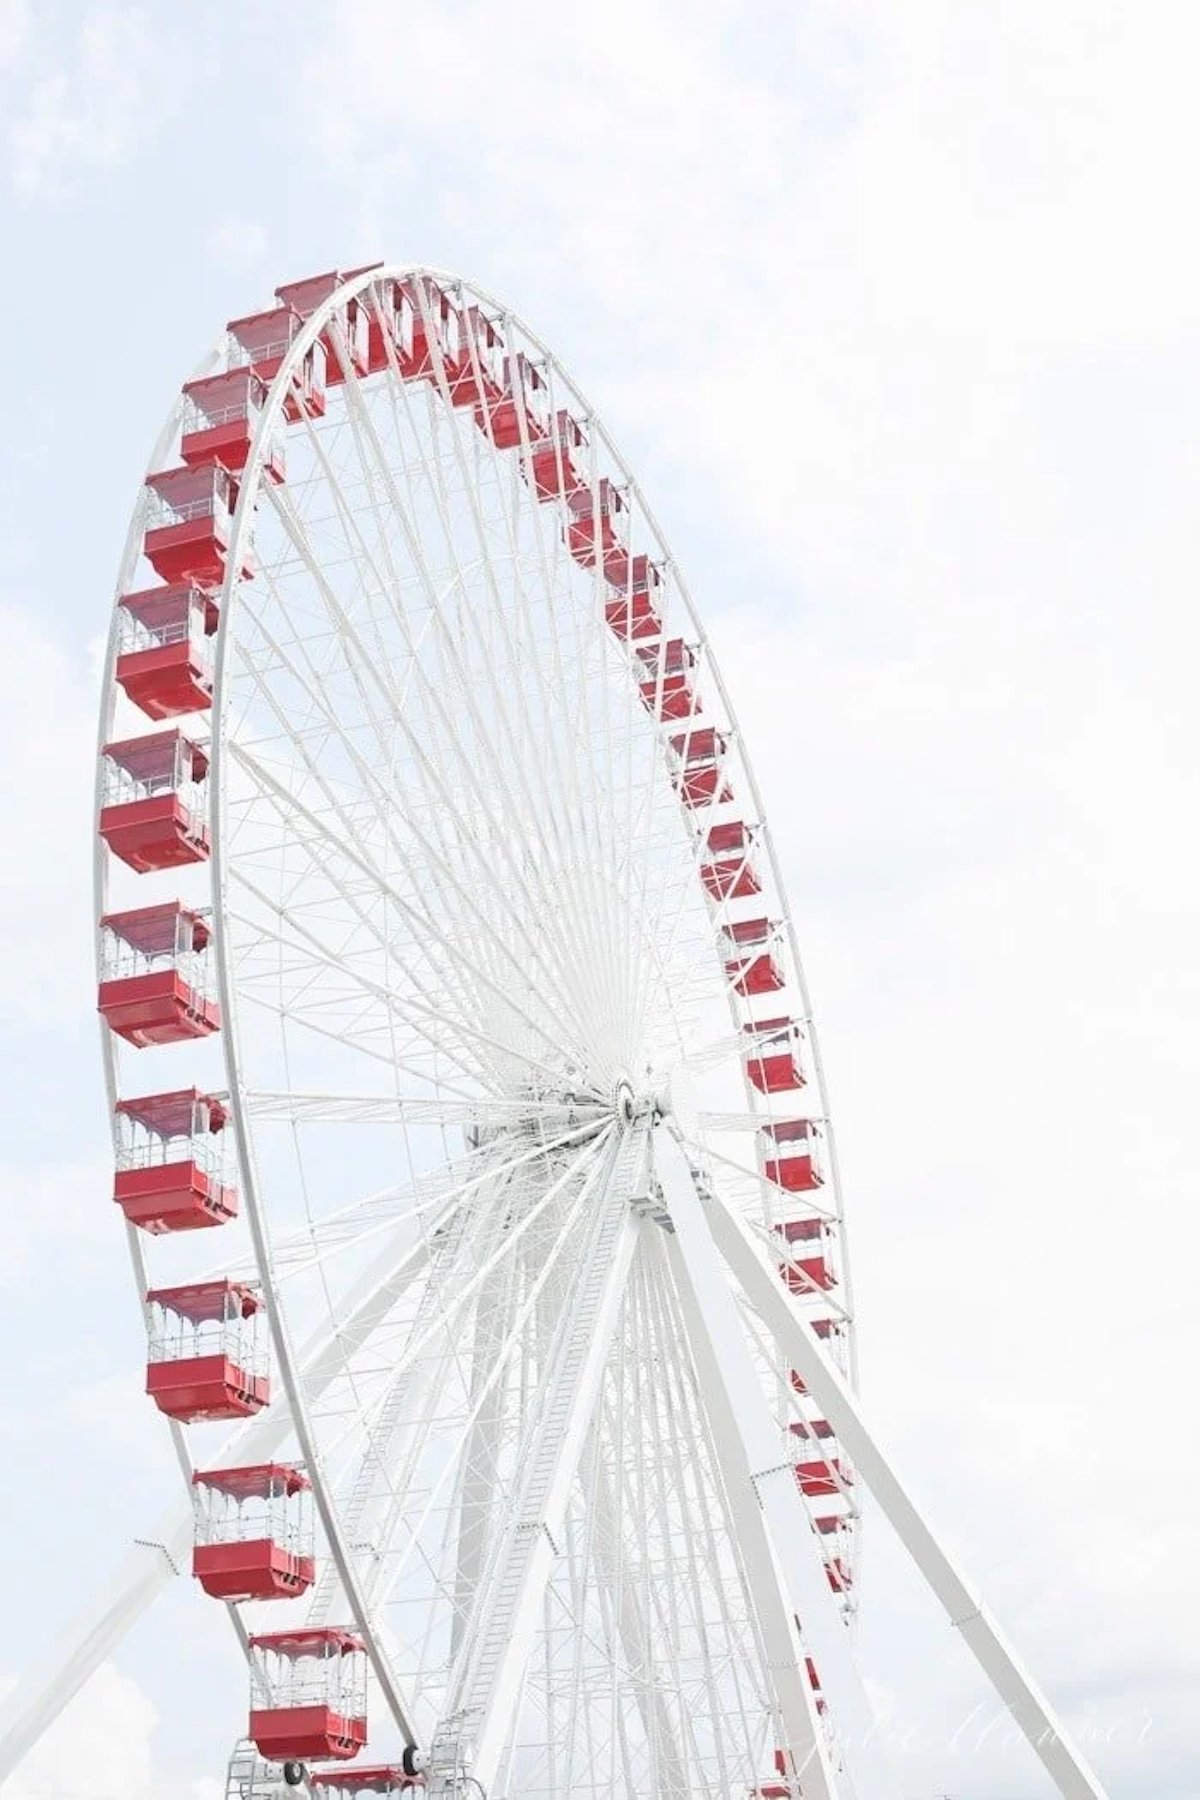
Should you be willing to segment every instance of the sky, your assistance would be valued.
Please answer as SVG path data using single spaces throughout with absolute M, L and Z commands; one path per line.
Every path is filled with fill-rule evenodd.
M 783 859 L 821 1026 L 847 1191 L 865 1401 L 885 1440 L 1085 1744 L 1115 1800 L 1193 1800 L 1200 1794 L 1197 1362 L 1198 790 L 1200 258 L 1194 226 L 1200 19 L 1182 0 L 1006 0 L 1002 6 L 931 0 L 612 0 L 600 9 L 534 0 L 173 7 L 0 0 L 0 163 L 6 431 L 0 444 L 2 863 L 4 1129 L 0 1269 L 6 1540 L 0 1563 L 1 1674 L 42 1653 L 175 1492 L 169 1447 L 141 1395 L 141 1329 L 113 1207 L 91 976 L 90 817 L 99 654 L 127 518 L 164 411 L 225 320 L 265 304 L 276 282 L 383 257 L 453 268 L 496 293 L 544 337 L 606 417 L 690 579 L 744 727 Z M 11 1787 L 18 1800 L 215 1795 L 245 1695 L 226 1627 L 179 1581 L 77 1701 Z M 862 1653 L 910 1800 L 1039 1800 L 1047 1782 L 1006 1729 L 879 1520 L 868 1520 Z

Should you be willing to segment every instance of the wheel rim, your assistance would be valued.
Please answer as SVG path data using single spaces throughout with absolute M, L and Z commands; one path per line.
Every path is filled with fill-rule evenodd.
M 213 907 L 225 1074 L 237 1133 L 249 1239 L 239 1271 L 263 1282 L 293 1431 L 313 1477 L 331 1556 L 308 1609 L 320 1621 L 351 1617 L 368 1638 L 383 1698 L 405 1738 L 426 1737 L 455 1699 L 472 1692 L 465 1640 L 499 1524 L 519 1501 L 519 1454 L 558 1319 L 577 1290 L 580 1231 L 613 1181 L 642 1186 L 648 1122 L 670 1107 L 704 1170 L 767 1227 L 786 1199 L 755 1165 L 761 1120 L 806 1117 L 823 1130 L 826 1183 L 790 1206 L 819 1217 L 831 1292 L 793 1263 L 793 1283 L 814 1317 L 831 1318 L 830 1354 L 853 1369 L 852 1321 L 832 1139 L 794 935 L 752 775 L 704 635 L 656 526 L 593 412 L 534 338 L 485 295 L 436 273 L 389 268 L 343 285 L 309 318 L 275 377 L 241 486 L 221 604 L 213 742 Z M 647 1191 L 638 1249 L 516 1735 L 526 1783 L 558 1793 L 621 1764 L 626 1781 L 696 1794 L 753 1785 L 771 1756 L 771 1711 L 691 1365 L 684 1354 Z M 584 529 L 595 532 L 606 481 L 621 487 L 626 542 L 662 571 L 659 634 L 627 643 L 606 614 L 619 590 L 570 551 L 574 516 L 558 498 L 537 499 L 529 421 L 507 449 L 456 398 L 443 360 L 434 382 L 404 379 L 399 368 L 340 384 L 325 417 L 288 426 L 288 481 L 277 488 L 263 474 L 296 372 L 351 297 L 424 281 L 463 313 L 478 305 L 504 356 L 540 367 L 549 411 L 586 422 Z M 336 1340 L 378 1248 L 424 1259 L 363 1343 L 316 1390 L 297 1345 L 318 1317 Z M 804 1028 L 808 1091 L 764 1097 L 747 1078 L 746 1023 L 779 1015 Z M 738 819 L 752 826 L 758 894 L 720 893 L 707 831 Z M 856 1514 L 848 1479 L 811 1509 L 843 1521 L 820 1541 L 849 1611 Z M 763 947 L 723 934 L 765 916 L 781 989 L 749 997 L 729 981 Z M 711 729 L 725 746 L 711 803 L 693 804 L 688 743 Z M 667 718 L 674 642 L 697 650 L 687 677 L 704 711 Z M 805 1417 L 785 1371 L 776 1371 L 782 1428 Z M 488 362 L 479 340 L 467 346 L 477 384 Z M 252 546 L 257 574 L 238 576 Z

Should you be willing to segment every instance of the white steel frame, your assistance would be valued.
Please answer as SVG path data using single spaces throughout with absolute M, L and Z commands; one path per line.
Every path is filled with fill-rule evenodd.
M 311 1477 L 327 1557 L 308 1616 L 355 1627 L 369 1646 L 376 1713 L 426 1759 L 431 1791 L 564 1796 L 587 1775 L 588 1790 L 700 1800 L 768 1781 L 775 1752 L 815 1800 L 891 1800 L 897 1790 L 872 1731 L 847 1622 L 789 1450 L 794 1370 L 836 1435 L 821 1453 L 857 1468 L 1066 1800 L 1103 1800 L 1102 1790 L 900 1483 L 855 1399 L 853 1308 L 832 1129 L 796 939 L 754 778 L 704 634 L 653 518 L 594 413 L 538 341 L 489 297 L 433 270 L 374 269 L 342 282 L 297 333 L 260 411 L 233 524 L 216 651 L 209 886 L 223 1028 L 219 1048 L 246 1225 L 221 1237 L 219 1272 L 255 1278 L 268 1301 L 279 1391 L 272 1409 L 197 1459 L 187 1431 L 171 1427 L 180 1468 L 299 1456 Z M 602 621 L 607 577 L 564 549 L 564 510 L 531 495 L 534 442 L 522 415 L 514 448 L 498 451 L 488 417 L 457 406 L 443 356 L 422 384 L 404 376 L 395 348 L 373 388 L 348 366 L 328 417 L 289 426 L 289 487 L 263 479 L 295 377 L 318 338 L 338 344 L 348 305 L 378 306 L 403 283 L 428 333 L 444 300 L 482 309 L 506 354 L 537 362 L 551 419 L 563 408 L 585 423 L 594 531 L 606 482 L 620 486 L 629 543 L 663 570 L 657 652 L 625 655 Z M 746 1024 L 785 1006 L 803 1038 L 829 1177 L 813 1200 L 837 1289 L 781 1282 L 772 1186 L 753 1164 L 756 1128 L 789 1113 L 745 1075 Z M 2 1780 L 187 1558 L 190 1505 L 157 1525 L 62 1654 L 11 1698 L 0 1752 Z M 671 741 L 692 726 L 657 718 L 672 635 L 694 646 L 700 724 L 717 732 L 762 889 L 751 905 L 700 890 L 706 825 L 734 810 L 721 801 L 681 810 Z M 758 912 L 771 919 L 785 1000 L 739 996 L 723 977 L 720 946 L 730 922 Z M 401 1169 L 320 1210 L 342 1175 L 327 1145 L 397 1144 Z M 100 743 L 113 735 L 118 624 L 113 619 Z M 131 522 L 117 593 L 133 585 L 145 505 Z M 115 1043 L 103 1034 L 110 1107 L 129 1086 Z M 138 1296 L 149 1286 L 145 1244 L 128 1232 Z M 837 1547 L 851 1564 L 858 1509 L 847 1505 Z M 97 847 L 97 914 L 109 905 L 109 859 Z M 741 1308 L 752 1314 L 776 1348 L 767 1368 Z M 176 407 L 153 452 L 162 468 L 181 420 Z M 244 1649 L 254 1609 L 228 1609 Z M 377 1082 L 346 1085 L 347 1053 Z M 729 1154 L 712 1140 L 726 1131 L 751 1147 Z M 472 327 L 466 374 L 485 370 Z M 263 563 L 253 584 L 239 574 L 256 549 Z

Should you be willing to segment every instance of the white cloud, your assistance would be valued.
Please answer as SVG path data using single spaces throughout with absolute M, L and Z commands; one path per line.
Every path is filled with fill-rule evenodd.
M 630 289 L 652 290 L 708 239 L 720 264 L 725 263 L 720 230 L 745 229 L 738 216 L 749 200 L 775 187 L 790 108 L 758 76 L 741 71 L 729 53 L 736 41 L 738 13 L 723 3 L 698 9 L 620 0 L 602 15 L 534 0 L 522 8 L 519 25 L 478 4 L 404 21 L 378 0 L 353 9 L 337 42 L 312 57 L 299 102 L 360 192 L 383 212 L 398 172 L 436 185 L 441 203 L 464 246 L 494 230 L 501 241 L 497 266 L 520 275 L 525 292 L 587 286 L 592 304 L 619 303 L 627 318 Z M 641 325 L 676 326 L 680 320 L 658 305 L 642 314 Z M 681 308 L 706 309 L 712 296 L 680 296 Z
M 27 0 L 0 0 L 0 69 L 17 60 L 28 41 L 31 23 L 31 10 Z
M 1179 1788 L 1196 1589 L 1180 1555 L 1199 1467 L 1173 1375 L 1197 1355 L 1188 1288 L 1196 1178 L 1185 1129 L 1200 1068 L 1194 937 L 1200 876 L 1187 822 L 1197 813 L 1195 460 L 1185 390 L 1199 371 L 1200 256 L 1181 225 L 1200 135 L 1188 85 L 1196 26 L 1177 9 L 1018 5 L 987 14 L 931 2 L 903 8 L 757 9 L 738 39 L 725 7 L 619 6 L 600 16 L 528 4 L 519 31 L 481 5 L 400 25 L 386 7 L 358 8 L 331 61 L 323 44 L 306 90 L 330 147 L 386 219 L 389 186 L 434 180 L 447 230 L 437 253 L 568 318 L 566 352 L 610 418 L 632 423 L 688 534 L 746 550 L 697 586 L 763 781 L 806 937 L 847 1168 L 868 1390 L 909 1467 L 1115 1780 L 1151 1766 L 1160 1792 Z M 907 1765 L 919 1792 L 977 1692 L 927 1620 L 902 1662 L 902 1704 L 925 1746 Z M 994 1730 L 940 1774 L 980 1799 L 1037 1792 L 1028 1754 L 999 1753 Z M 870 1642 L 894 1663 L 916 1600 L 879 1554 L 891 1614 Z M 920 1693 L 943 1659 L 943 1712 Z M 672 505 L 649 493 L 671 531 Z
M 847 1178 L 867 1396 L 909 1474 L 1048 1686 L 1095 1738 L 1094 1756 L 1113 1784 L 1151 1765 L 1165 1793 L 1186 1744 L 1197 1578 L 1186 1551 L 1200 1466 L 1194 1434 L 1182 1422 L 1177 1371 L 1196 1362 L 1196 1320 L 1189 1298 L 1196 1182 L 1186 1131 L 1199 1071 L 1194 940 L 1200 870 L 1179 823 L 1195 815 L 1195 749 L 1182 750 L 1166 677 L 1149 684 L 1141 665 L 1097 679 L 1095 648 L 1039 647 L 1037 625 L 1022 610 L 950 635 L 919 611 L 905 621 L 906 654 L 813 646 L 811 631 L 744 612 L 717 619 L 717 640 L 761 772 L 807 946 Z M 901 1684 L 904 1717 L 919 1730 L 912 1775 L 990 1800 L 999 1774 L 994 1732 L 970 1767 L 962 1744 L 951 1772 L 937 1762 L 950 1729 L 981 1700 L 966 1660 L 938 1671 L 939 1639 L 875 1524 L 867 1557 L 867 1637 L 878 1673 Z M 1006 1794 L 1036 1793 L 1027 1758 L 1005 1757 Z M 1170 594 L 1141 597 L 1147 624 Z
M 229 213 L 223 216 L 212 226 L 207 235 L 206 244 L 209 256 L 220 263 L 235 269 L 252 269 L 262 262 L 267 248 L 267 232 L 261 223 L 238 214 Z
M 157 1721 L 157 1711 L 135 1682 L 106 1662 L 76 1695 L 5 1787 L 10 1800 L 70 1800 L 87 1795 L 97 1800 L 140 1800 L 154 1791 L 152 1737 Z
M 53 1256 L 61 1272 L 68 1258 L 88 1259 L 101 1246 L 111 1244 L 117 1212 L 104 1204 L 111 1192 L 112 1174 L 110 1157 L 54 1162 L 48 1156 L 31 1170 L 23 1160 L 13 1159 L 0 1166 L 0 1191 L 21 1195 L 21 1207 L 9 1209 L 0 1225 L 0 1291 L 8 1291 L 11 1300 L 28 1281 L 35 1257 L 43 1268 Z M 31 1221 L 36 1221 L 36 1235 L 31 1230 Z
M 159 1712 L 137 1683 L 108 1662 L 101 1664 L 5 1785 L 6 1800 L 170 1800 L 222 1800 L 225 1782 L 210 1776 L 186 1781 L 168 1773 L 157 1763 L 155 1737 Z M 0 1681 L 0 1698 L 14 1686 L 12 1678 Z
M 305 69 L 285 68 L 267 120 L 291 104 L 316 131 L 341 203 L 324 211 L 384 253 L 425 258 L 410 198 L 422 194 L 438 257 L 484 275 L 532 315 L 559 314 L 566 354 L 608 415 L 637 436 L 663 523 L 728 559 L 695 577 L 763 782 L 808 948 L 849 1182 L 867 1392 L 911 1471 L 1040 1671 L 1090 1728 L 1127 1734 L 1094 1754 L 1115 1784 L 1183 1796 L 1196 1594 L 1190 1497 L 1200 1476 L 1178 1374 L 1195 1364 L 1193 1098 L 1199 1071 L 1194 673 L 1197 657 L 1194 408 L 1200 261 L 1187 227 L 1200 133 L 1191 93 L 1197 25 L 1179 6 L 877 4 L 739 8 L 622 1 L 600 12 L 541 1 L 409 11 L 367 0 L 329 20 L 312 8 Z M 0 905 L 16 1013 L 64 1022 L 87 985 L 90 698 L 81 674 L 46 632 L 16 612 L 5 625 L 10 685 L 0 746 L 7 765 L 39 772 L 9 789 L 3 841 L 35 850 L 8 858 Z M 131 153 L 155 57 L 139 12 L 97 7 L 59 64 L 39 60 L 10 144 L 19 191 L 40 199 Z M 975 1690 L 919 1610 L 873 1534 L 866 1605 L 883 1603 L 893 1712 L 925 1734 L 912 1779 L 931 1789 L 947 1722 L 970 1716 Z M 209 253 L 248 268 L 266 248 L 262 227 L 235 210 L 212 227 Z M 995 1800 L 991 1737 L 971 1765 L 962 1746 L 943 1783 Z M 26 7 L 0 12 L 0 56 L 32 58 Z M 1035 1790 L 1027 1759 L 1008 1758 L 1004 1799 Z M 932 1675 L 944 1681 L 943 1712 L 920 1708 Z
M 65 57 L 57 34 L 37 40 L 38 54 L 25 95 L 8 128 L 8 157 L 13 188 L 24 201 L 44 201 L 66 195 L 87 171 L 115 169 L 155 129 L 162 117 L 171 66 L 171 40 L 141 8 L 107 2 L 88 8 Z
M 19 608 L 1 609 L 6 652 L 0 711 L 0 757 L 11 774 L 0 796 L 0 833 L 8 849 L 0 879 L 0 927 L 6 951 L 6 1024 L 46 1027 L 79 1016 L 80 996 L 89 990 L 91 926 L 90 873 L 93 837 L 91 782 L 95 764 L 96 696 L 93 682 L 41 626 Z

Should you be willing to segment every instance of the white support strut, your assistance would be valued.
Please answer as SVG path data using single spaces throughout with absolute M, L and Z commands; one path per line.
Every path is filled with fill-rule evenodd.
M 482 1391 L 486 1397 L 471 1427 L 465 1462 L 456 1560 L 455 1603 L 451 1634 L 451 1661 L 458 1656 L 467 1619 L 471 1613 L 484 1569 L 493 1491 L 496 1482 L 502 1418 L 501 1401 L 496 1391 L 486 1391 L 510 1327 L 512 1297 L 492 1284 L 481 1298 L 475 1321 L 471 1365 L 472 1401 Z
M 933 1588 L 1070 1800 L 1104 1799 L 862 1423 L 841 1187 L 818 1043 L 789 903 L 743 737 L 711 647 L 664 535 L 590 402 L 545 345 L 492 296 L 444 270 L 380 263 L 282 284 L 275 305 L 231 321 L 161 431 L 131 516 L 107 644 L 93 817 L 99 1017 L 125 1232 L 153 1359 L 187 1365 L 210 1343 L 271 1385 L 255 1418 L 218 1396 L 206 1407 L 151 1380 L 189 1496 L 142 1531 L 72 1639 L 26 1676 L 0 1709 L 0 1786 L 193 1551 L 265 1531 L 236 1577 L 213 1579 L 199 1557 L 197 1586 L 220 1598 L 250 1678 L 253 1743 L 242 1739 L 230 1764 L 225 1800 L 278 1800 L 299 1765 L 301 1796 L 355 1782 L 353 1770 L 306 1773 L 312 1756 L 351 1754 L 370 1714 L 371 1759 L 396 1756 L 423 1781 L 425 1800 L 900 1800 L 855 1660 L 853 1457 Z M 184 1311 L 205 1335 L 158 1332 L 156 1303 L 187 1273 L 203 1293 L 250 1281 L 271 1361 L 243 1357 L 232 1307 Z M 781 1280 L 783 1253 L 762 1201 L 778 1188 L 787 1246 L 820 1240 L 820 1255 L 792 1256 L 785 1271 L 837 1316 L 834 1344 L 819 1343 Z M 249 1654 L 259 1604 L 292 1592 L 288 1624 L 320 1629 L 283 1649 L 286 1682 Z M 127 1053 L 212 1038 L 192 1075 L 224 1069 L 220 1091 L 134 1095 L 182 1058 Z M 178 896 L 129 911 L 140 878 L 195 863 Z M 209 1437 L 185 1429 L 207 1415 L 232 1421 L 210 1468 Z M 238 1216 L 235 1232 L 171 1243 L 169 1233 Z M 237 1503 L 193 1517 L 194 1480 Z M 813 1465 L 796 1438 L 841 1438 Z M 214 1243 L 217 1267 L 193 1269 L 187 1247 Z M 269 1485 L 265 1524 L 239 1493 Z M 322 1655 L 311 1684 L 288 1650 Z M 785 1118 L 808 1083 L 808 1119 Z
M 646 1154 L 643 1135 L 628 1135 L 616 1147 L 609 1180 L 596 1200 L 595 1213 L 582 1249 L 582 1267 L 563 1313 L 551 1366 L 544 1384 L 535 1429 L 527 1452 L 518 1502 L 491 1558 L 452 1681 L 448 1716 L 464 1718 L 471 1775 L 490 1793 L 502 1759 L 524 1683 L 525 1669 L 541 1613 L 546 1585 L 561 1550 L 563 1522 L 598 1397 L 606 1359 L 620 1313 L 641 1222 L 629 1204 Z
M 43 1663 L 31 1669 L 5 1701 L 0 1749 L 0 1784 L 5 1782 L 78 1691 L 109 1656 L 140 1617 L 186 1565 L 192 1546 L 194 1527 L 192 1509 L 184 1502 L 172 1505 L 154 1525 L 154 1538 L 138 1541 L 122 1561 L 110 1584 L 76 1621 L 63 1649 L 55 1646 Z M 398 1256 L 394 1246 L 388 1246 L 363 1273 L 350 1299 L 348 1314 L 339 1332 L 318 1331 L 306 1346 L 301 1359 L 311 1394 L 322 1393 L 351 1356 L 367 1340 L 405 1282 L 414 1277 L 428 1257 L 431 1238 L 424 1238 Z M 233 1431 L 218 1460 L 231 1462 L 267 1460 L 291 1434 L 291 1419 L 284 1408 L 275 1408 Z
M 636 1666 L 649 1632 L 635 1587 L 621 1579 L 614 1548 L 618 1537 L 618 1510 L 613 1484 L 600 1456 L 596 1454 L 594 1442 L 586 1449 L 582 1467 L 585 1487 L 594 1494 L 596 1514 L 596 1563 L 601 1602 L 611 1643 L 618 1644 L 630 1667 Z M 659 1800 L 688 1800 L 689 1784 L 683 1753 L 660 1687 L 654 1683 L 639 1683 L 634 1696 L 648 1740 L 657 1746 L 656 1779 Z
M 781 1721 L 806 1800 L 898 1800 L 898 1789 L 885 1762 L 866 1697 L 853 1662 L 849 1638 L 831 1592 L 812 1527 L 750 1354 L 731 1290 L 707 1224 L 696 1180 L 672 1129 L 661 1123 L 655 1131 L 654 1163 L 674 1230 L 667 1237 L 667 1250 L 709 1416 L 743 1556 L 768 1647 Z M 839 1729 L 835 1751 L 828 1743 L 804 1660 L 811 1650 Z
M 137 1619 L 176 1576 L 191 1547 L 193 1527 L 191 1513 L 184 1505 L 176 1505 L 158 1522 L 159 1541 L 139 1540 L 126 1553 L 107 1588 L 73 1627 L 66 1652 L 56 1648 L 44 1663 L 27 1672 L 12 1693 L 5 1707 L 5 1730 L 0 1742 L 0 1787 L 5 1782 L 87 1680 L 109 1656 Z
M 704 1205 L 714 1239 L 737 1282 L 772 1335 L 783 1359 L 800 1374 L 952 1624 L 958 1630 L 1065 1800 L 1107 1800 L 1105 1790 L 1063 1728 L 1042 1691 L 1021 1664 L 1013 1647 L 933 1532 L 864 1419 L 860 1404 L 836 1369 L 828 1361 L 759 1242 L 739 1215 L 715 1194 L 706 1196 Z

